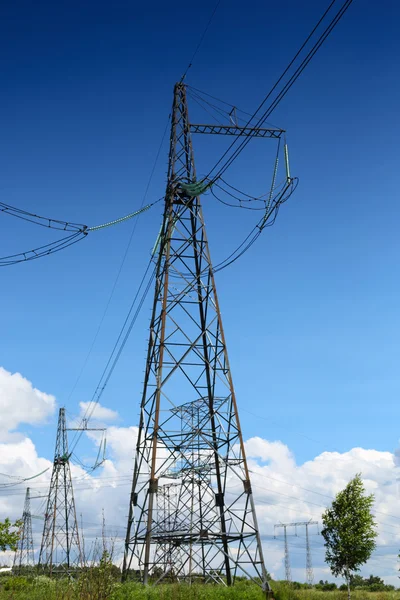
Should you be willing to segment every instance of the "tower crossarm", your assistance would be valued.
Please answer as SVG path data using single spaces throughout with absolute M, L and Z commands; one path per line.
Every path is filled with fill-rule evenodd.
M 207 124 L 190 124 L 190 131 L 194 134 L 212 134 L 234 136 L 269 138 L 280 139 L 285 132 L 285 130 L 274 128 L 266 128 L 244 127 L 233 125 Z

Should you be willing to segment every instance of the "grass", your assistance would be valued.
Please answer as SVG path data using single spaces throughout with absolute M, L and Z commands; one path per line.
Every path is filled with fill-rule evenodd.
M 337 590 L 331 591 L 322 591 L 311 589 L 293 590 L 284 584 L 275 583 L 273 584 L 275 600 L 347 600 L 347 591 L 341 591 Z M 351 592 L 351 600 L 400 600 L 400 591 L 395 591 L 373 592 L 367 590 L 359 589 Z
M 190 586 L 169 584 L 145 588 L 139 584 L 131 583 L 121 584 L 115 583 L 106 590 L 102 585 L 88 585 L 82 586 L 76 582 L 71 584 L 66 581 L 53 581 L 43 577 L 39 577 L 34 581 L 28 581 L 24 578 L 11 578 L 6 582 L 0 584 L 0 600 L 265 600 L 265 596 L 259 587 L 249 582 L 241 582 L 231 588 L 211 585 L 196 585 Z M 297 590 L 290 589 L 285 584 L 273 583 L 275 600 L 347 600 L 347 592 L 335 590 L 327 592 L 307 589 Z M 352 600 L 400 600 L 400 591 L 384 592 L 369 592 L 365 590 L 354 590 L 352 594 Z

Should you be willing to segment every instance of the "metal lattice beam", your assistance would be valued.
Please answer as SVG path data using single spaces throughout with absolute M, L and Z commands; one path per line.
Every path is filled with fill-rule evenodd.
M 318 525 L 318 521 L 309 520 L 311 521 L 294 522 L 285 524 L 281 523 L 275 525 L 275 528 L 284 527 L 285 560 L 285 575 L 287 582 L 291 581 L 291 572 L 289 550 L 287 535 L 287 527 L 295 527 L 295 534 L 297 537 L 297 527 L 305 527 L 306 531 L 306 584 L 313 585 L 314 580 L 311 550 L 309 538 L 309 533 L 308 529 L 310 525 Z
M 190 124 L 190 132 L 196 134 L 213 134 L 233 136 L 253 137 L 262 138 L 269 138 L 280 139 L 285 132 L 285 130 L 274 128 L 270 129 L 264 128 L 242 127 L 234 125 L 218 125 L 214 124 L 210 125 Z

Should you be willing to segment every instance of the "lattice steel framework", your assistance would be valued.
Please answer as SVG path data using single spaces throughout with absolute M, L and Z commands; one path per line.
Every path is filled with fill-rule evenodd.
M 171 538 L 173 532 L 179 530 L 184 520 L 178 512 L 180 489 L 180 484 L 176 482 L 159 485 L 156 496 L 156 509 L 157 513 L 156 522 L 156 533 L 158 541 L 155 551 L 155 555 L 154 562 L 158 569 L 159 576 L 162 577 L 166 572 L 168 580 L 176 581 L 177 577 L 176 573 L 181 571 L 184 558 L 179 545 L 175 544 Z
M 23 514 L 22 515 L 22 525 L 18 542 L 17 550 L 14 557 L 13 570 L 13 574 L 18 574 L 25 573 L 34 567 L 34 551 L 32 527 L 32 518 L 30 506 L 30 488 L 28 487 L 26 491 Z
M 318 521 L 311 520 L 306 522 L 280 523 L 275 525 L 275 528 L 280 527 L 284 528 L 285 561 L 285 576 L 287 581 L 291 581 L 291 572 L 289 550 L 287 535 L 287 527 L 295 527 L 295 534 L 297 537 L 297 527 L 305 527 L 306 531 L 306 583 L 313 586 L 314 579 L 311 549 L 309 537 L 309 525 L 318 525 Z
M 278 527 L 282 527 L 284 530 L 284 552 L 285 574 L 285 579 L 288 583 L 292 581 L 291 574 L 290 558 L 289 551 L 289 547 L 287 533 L 287 527 L 291 526 L 295 526 L 297 524 L 285 524 L 279 523 L 274 526 L 274 530 Z
M 57 575 L 61 576 L 69 575 L 82 566 L 82 559 L 70 467 L 66 424 L 65 409 L 60 407 L 59 414 L 54 461 L 48 497 L 39 561 L 39 565 L 44 572 L 50 576 Z
M 156 280 L 132 487 L 130 502 L 123 571 L 125 578 L 134 572 L 144 584 L 166 580 L 170 567 L 166 566 L 160 577 L 160 549 L 166 545 L 179 549 L 179 560 L 174 565 L 174 575 L 179 580 L 190 581 L 194 578 L 232 585 L 236 576 L 245 574 L 256 579 L 266 591 L 270 590 L 267 580 L 252 491 L 242 436 L 200 200 L 185 192 L 181 184 L 194 184 L 196 177 L 184 84 L 176 84 L 174 91 L 167 190 L 156 271 Z M 173 482 L 177 485 L 176 498 L 170 506 L 169 517 L 175 525 L 166 532 L 164 514 L 156 508 L 159 486 Z
M 313 571 L 312 558 L 310 542 L 309 537 L 309 524 L 319 524 L 315 521 L 311 521 L 305 524 L 306 532 L 306 583 L 311 586 L 313 585 L 314 581 L 314 575 Z

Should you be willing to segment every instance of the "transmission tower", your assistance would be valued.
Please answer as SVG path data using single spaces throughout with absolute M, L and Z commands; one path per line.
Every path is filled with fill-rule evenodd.
M 309 537 L 309 531 L 308 529 L 310 524 L 317 524 L 317 522 L 311 521 L 305 524 L 306 532 L 306 554 L 307 552 L 306 561 L 306 583 L 311 586 L 312 586 L 314 582 L 314 578 L 312 562 L 312 558 Z
M 24 573 L 28 570 L 33 569 L 34 565 L 34 552 L 32 526 L 32 518 L 30 506 L 30 489 L 28 486 L 26 493 L 23 513 L 22 516 L 22 525 L 18 542 L 17 550 L 14 557 L 13 570 L 14 575 Z
M 74 570 L 82 566 L 82 559 L 71 475 L 70 466 L 70 455 L 68 448 L 65 408 L 60 408 L 59 415 L 53 468 L 48 496 L 41 547 L 39 558 L 39 565 L 47 575 L 68 575 Z
M 160 578 L 155 576 L 160 549 L 165 543 L 179 547 L 181 561 L 175 567 L 175 578 L 190 581 L 195 578 L 207 581 L 234 583 L 236 575 L 244 575 L 260 580 L 264 590 L 269 591 L 252 490 L 240 425 L 200 200 L 204 182 L 197 181 L 190 133 L 279 137 L 281 130 L 241 128 L 235 124 L 226 126 L 194 125 L 189 123 L 185 87 L 181 82 L 174 87 L 168 177 L 164 215 L 155 270 L 155 289 L 130 503 L 123 568 L 124 578 L 133 573 L 145 584 L 165 580 L 169 566 Z M 163 516 L 157 511 L 156 497 L 161 486 L 172 481 L 178 485 L 176 507 L 171 503 L 172 518 L 178 526 L 166 533 L 163 529 Z
M 314 579 L 312 563 L 312 559 L 310 543 L 309 538 L 309 533 L 308 529 L 310 525 L 318 525 L 318 522 L 310 520 L 306 522 L 296 522 L 284 524 L 280 523 L 275 525 L 275 527 L 284 527 L 285 559 L 285 573 L 287 581 L 291 581 L 291 572 L 290 565 L 289 550 L 287 536 L 287 527 L 295 527 L 295 534 L 297 537 L 297 527 L 305 527 L 306 531 L 306 583 L 313 586 Z
M 274 526 L 275 528 L 278 527 L 282 527 L 284 530 L 284 541 L 285 563 L 285 579 L 288 583 L 292 580 L 291 576 L 290 557 L 289 552 L 289 548 L 287 536 L 287 527 L 293 525 L 291 524 L 285 524 L 279 523 Z
M 155 556 L 154 563 L 158 567 L 161 577 L 164 573 L 168 573 L 167 580 L 176 580 L 175 573 L 181 570 L 184 559 L 181 552 L 180 545 L 176 545 L 171 538 L 172 533 L 180 528 L 182 520 L 177 521 L 179 515 L 177 512 L 179 498 L 180 486 L 177 482 L 159 485 L 156 496 L 157 526 L 157 533 L 158 543 L 155 549 Z
M 66 428 L 65 408 L 60 408 L 59 413 L 54 461 L 49 492 L 39 559 L 39 564 L 48 575 L 68 575 L 73 571 L 81 567 L 83 557 L 81 551 L 70 466 L 71 453 L 68 448 L 68 431 L 83 432 L 103 432 L 103 437 L 99 446 L 99 450 L 95 465 L 91 470 L 100 465 L 99 459 L 102 448 L 105 454 L 105 428 L 88 428 L 88 418 L 83 418 L 79 427 Z M 77 440 L 73 447 L 77 445 Z

